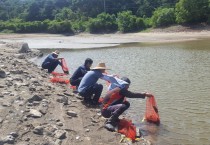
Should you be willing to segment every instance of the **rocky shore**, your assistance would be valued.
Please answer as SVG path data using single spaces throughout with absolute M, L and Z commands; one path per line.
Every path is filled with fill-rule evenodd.
M 53 84 L 49 82 L 50 75 L 33 63 L 28 60 L 40 54 L 39 50 L 30 50 L 27 44 L 19 43 L 10 43 L 0 42 L 0 145 L 12 144 L 21 145 L 72 145 L 76 144 L 83 145 L 112 145 L 123 144 L 119 143 L 121 135 L 117 133 L 111 133 L 104 129 L 103 126 L 105 119 L 100 114 L 100 110 L 95 108 L 87 108 L 80 102 L 82 101 L 80 97 L 72 93 L 69 86 L 58 84 Z M 145 144 L 145 142 L 139 142 L 135 144 Z

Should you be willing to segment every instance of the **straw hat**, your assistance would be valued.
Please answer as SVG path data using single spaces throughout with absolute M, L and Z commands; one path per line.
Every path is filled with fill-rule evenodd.
M 101 69 L 106 69 L 107 71 L 108 67 L 107 69 L 105 63 L 99 63 L 96 67 L 92 68 L 92 70 Z
M 57 50 L 56 50 L 52 53 L 58 55 L 59 55 L 60 52 Z

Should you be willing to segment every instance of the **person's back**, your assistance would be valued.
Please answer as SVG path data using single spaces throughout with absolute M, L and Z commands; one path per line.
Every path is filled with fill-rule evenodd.
M 84 65 L 81 66 L 77 68 L 77 70 L 75 71 L 70 79 L 70 84 L 77 87 L 79 86 L 82 79 L 87 72 L 90 71 L 90 68 L 93 62 L 93 60 L 89 58 L 88 57 L 85 61 Z
M 103 76 L 101 72 L 98 70 L 92 70 L 88 72 L 87 72 L 83 78 L 82 79 L 78 88 L 78 92 L 81 93 L 85 91 L 87 89 L 92 86 L 97 82 L 99 78 Z

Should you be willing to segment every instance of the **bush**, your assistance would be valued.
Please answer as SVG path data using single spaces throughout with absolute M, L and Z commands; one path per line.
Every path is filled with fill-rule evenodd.
M 153 15 L 151 19 L 152 22 L 152 26 L 155 27 L 167 26 L 175 23 L 175 13 L 173 8 L 160 8 L 156 10 Z
M 100 14 L 95 18 L 90 19 L 88 23 L 87 28 L 90 33 L 108 32 L 118 31 L 117 30 L 117 26 L 116 19 L 115 15 L 105 14 L 107 13 L 102 13 Z
M 117 18 L 118 30 L 122 32 L 132 32 L 140 30 L 142 30 L 146 27 L 145 26 L 144 22 L 142 18 L 139 18 L 134 15 L 133 16 L 131 11 L 123 11 L 125 12 L 118 13 Z
M 179 23 L 190 23 L 201 22 L 205 22 L 207 20 L 208 12 L 208 8 L 209 0 L 180 0 L 176 5 L 175 13 L 176 17 L 176 22 Z
M 70 21 L 62 21 L 60 22 L 56 21 L 53 21 L 49 22 L 49 24 L 47 30 L 49 33 L 73 33 L 72 26 Z
M 80 21 L 76 21 L 72 22 L 72 30 L 73 28 L 74 32 L 79 33 L 80 32 L 84 32 L 86 29 L 88 21 L 87 23 L 87 21 L 83 21 L 79 20 Z

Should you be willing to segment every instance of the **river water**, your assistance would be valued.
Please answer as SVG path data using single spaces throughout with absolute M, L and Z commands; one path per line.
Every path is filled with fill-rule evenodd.
M 65 58 L 70 68 L 70 73 L 73 73 L 78 66 L 82 64 L 87 57 L 93 58 L 95 66 L 98 62 L 105 62 L 108 67 L 112 69 L 108 72 L 111 74 L 116 74 L 129 77 L 132 83 L 129 89 L 136 92 L 147 91 L 152 92 L 155 96 L 158 106 L 161 119 L 161 124 L 158 126 L 142 123 L 141 121 L 144 115 L 145 109 L 145 99 L 129 99 L 131 106 L 127 112 L 136 124 L 142 129 L 144 134 L 149 136 L 149 137 L 155 144 L 162 145 L 176 144 L 209 145 L 210 143 L 210 40 L 197 40 L 195 41 L 161 44 L 144 44 L 138 43 L 128 44 L 124 44 L 118 47 L 112 48 L 77 50 L 62 51 L 61 56 Z M 37 60 L 37 63 L 40 64 L 44 57 Z

